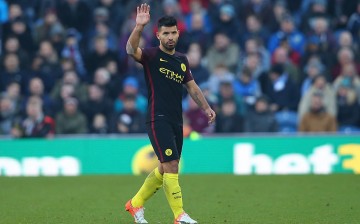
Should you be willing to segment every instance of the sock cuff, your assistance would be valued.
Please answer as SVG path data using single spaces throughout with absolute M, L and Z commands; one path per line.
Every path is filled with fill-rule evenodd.
M 155 176 L 158 180 L 163 181 L 163 176 L 160 172 L 157 166 L 154 170 L 154 172 Z
M 179 177 L 179 174 L 175 173 L 164 173 L 164 178 L 169 179 L 177 179 L 178 181 Z

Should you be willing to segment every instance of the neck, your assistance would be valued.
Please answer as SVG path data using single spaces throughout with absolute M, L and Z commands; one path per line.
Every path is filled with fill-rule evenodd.
M 160 44 L 160 50 L 161 50 L 166 53 L 171 55 L 175 54 L 175 49 L 170 50 L 166 49 L 163 45 Z

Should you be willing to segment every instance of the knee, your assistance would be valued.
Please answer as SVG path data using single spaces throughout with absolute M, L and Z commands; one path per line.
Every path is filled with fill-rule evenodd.
M 162 166 L 162 170 L 166 173 L 178 173 L 179 167 L 179 161 L 177 160 L 172 160 L 174 161 L 165 162 L 161 164 Z

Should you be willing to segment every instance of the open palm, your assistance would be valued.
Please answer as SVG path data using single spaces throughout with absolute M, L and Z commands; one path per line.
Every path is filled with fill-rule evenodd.
M 146 4 L 140 4 L 142 5 L 137 7 L 137 11 L 136 24 L 138 25 L 142 25 L 144 26 L 149 23 L 150 19 L 150 6 Z

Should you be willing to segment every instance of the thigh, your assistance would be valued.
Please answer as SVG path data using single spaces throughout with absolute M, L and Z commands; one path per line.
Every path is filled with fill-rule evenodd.
M 176 136 L 175 135 L 174 130 L 169 122 L 160 120 L 161 121 L 156 121 L 147 123 L 147 132 L 155 153 L 160 161 L 161 162 L 166 162 L 174 160 L 178 160 L 180 157 L 175 140 L 176 140 Z
M 175 140 L 176 147 L 179 155 L 179 159 L 181 156 L 183 144 L 183 126 L 178 124 L 174 124 Z

